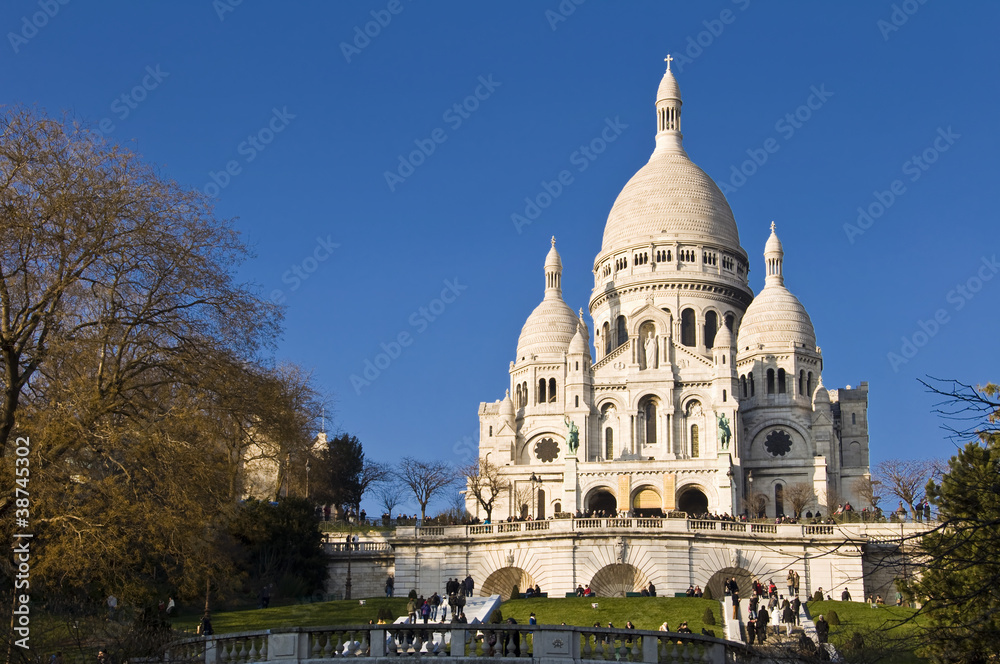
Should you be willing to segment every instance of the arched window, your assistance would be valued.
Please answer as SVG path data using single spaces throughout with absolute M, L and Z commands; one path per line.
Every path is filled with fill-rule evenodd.
M 775 377 L 773 369 L 768 369 L 766 373 L 766 394 L 773 394 L 775 390 Z
M 813 385 L 813 376 L 812 372 L 808 372 L 807 377 L 807 382 L 806 386 L 807 388 L 807 392 L 806 396 L 811 398 L 814 390 Z
M 805 374 L 804 370 L 800 370 L 798 382 L 798 392 L 800 396 L 805 395 Z
M 693 310 L 689 308 L 683 310 L 681 316 L 681 344 L 693 348 L 696 344 L 696 329 L 695 314 Z
M 605 459 L 613 459 L 614 450 L 613 445 L 613 430 L 610 426 L 605 429 Z
M 779 368 L 777 376 L 778 378 L 778 393 L 783 394 L 786 392 L 786 373 L 783 368 Z
M 539 488 L 537 492 L 537 513 L 535 516 L 536 519 L 545 519 L 545 493 L 544 489 Z
M 549 387 L 548 392 L 548 400 L 551 404 L 556 402 L 556 381 L 554 378 L 550 378 L 548 385 Z
M 562 512 L 562 509 L 561 502 L 555 502 L 553 508 L 555 513 L 557 514 Z
M 747 380 L 746 375 L 741 375 L 740 379 L 741 383 L 741 393 L 743 398 L 747 398 L 748 394 Z
M 852 412 L 851 417 L 852 421 L 852 425 L 856 424 L 856 414 Z
M 625 343 L 628 339 L 626 319 L 624 316 L 618 316 L 616 323 L 616 341 L 615 348 L 619 347 Z
M 524 407 L 526 406 L 529 398 L 528 391 L 528 384 L 525 380 L 522 387 L 522 402 L 521 406 Z
M 697 424 L 693 424 L 691 427 L 691 453 L 692 457 L 700 457 L 699 428 Z
M 708 311 L 705 316 L 705 327 L 704 332 L 705 342 L 705 346 L 708 350 L 714 346 L 714 341 L 718 328 L 718 317 L 715 311 Z
M 602 327 L 602 332 L 605 343 L 605 354 L 610 353 L 614 348 L 612 344 L 612 338 L 610 332 L 610 326 L 608 322 L 605 322 Z
M 639 430 L 640 444 L 649 445 L 655 445 L 657 442 L 657 431 L 656 427 L 657 409 L 657 398 L 651 395 L 647 395 L 640 400 L 639 405 Z
M 537 403 L 546 403 L 546 382 L 544 378 L 538 380 L 538 386 Z
M 491 425 L 489 428 L 489 434 L 488 434 L 491 438 L 493 435 L 493 428 Z
M 517 384 L 515 387 L 515 407 L 521 407 L 521 385 Z
M 724 318 L 726 327 L 732 332 L 734 328 L 735 316 L 731 313 L 727 313 Z
M 774 486 L 775 512 L 775 516 L 779 517 L 784 515 L 783 508 L 783 485 L 779 483 Z
M 579 407 L 579 395 L 576 395 L 575 398 L 575 407 Z
M 755 385 L 754 374 L 751 372 L 749 375 L 749 379 L 750 395 L 751 397 L 755 396 Z
M 727 393 L 726 389 L 723 389 L 722 397 L 722 401 L 725 402 L 727 401 Z

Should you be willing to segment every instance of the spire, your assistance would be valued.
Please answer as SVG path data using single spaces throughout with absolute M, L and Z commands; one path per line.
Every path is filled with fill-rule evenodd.
M 783 285 L 783 250 L 782 245 L 775 231 L 775 222 L 771 221 L 771 233 L 765 245 L 764 253 L 766 268 L 765 287 L 773 284 L 779 286 Z
M 562 265 L 560 256 L 555 247 L 556 240 L 554 236 L 551 239 L 551 248 L 546 257 L 544 265 L 545 277 L 546 284 L 545 291 L 545 298 L 556 297 L 561 298 L 561 279 Z
M 670 69 L 670 63 L 674 58 L 668 54 L 665 59 L 667 67 L 658 89 L 656 101 L 657 123 L 657 132 L 656 137 L 657 149 L 666 149 L 683 152 L 681 145 L 681 110 L 682 100 L 680 90 L 676 80 Z

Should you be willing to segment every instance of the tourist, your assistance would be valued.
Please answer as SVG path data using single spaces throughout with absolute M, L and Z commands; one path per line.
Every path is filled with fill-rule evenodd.
M 198 627 L 198 634 L 202 636 L 210 636 L 214 634 L 209 612 L 206 610 L 201 619 L 201 621 Z
M 747 645 L 749 646 L 753 646 L 756 633 L 756 621 L 755 617 L 750 617 L 746 623 Z
M 531 625 L 537 625 L 536 615 L 533 611 L 531 614 L 530 612 L 528 624 Z
M 430 618 L 436 621 L 437 619 L 438 612 L 441 602 L 441 596 L 436 592 L 432 594 L 432 595 L 428 601 L 430 608 Z
M 417 606 L 415 598 L 412 598 L 407 602 L 406 609 L 409 621 L 412 624 L 416 622 L 416 618 Z
M 789 569 L 787 577 L 787 586 L 788 590 L 787 595 L 790 596 L 794 595 L 795 580 L 793 571 Z
M 770 618 L 770 616 L 766 608 L 762 607 L 757 614 L 756 621 L 757 639 L 760 644 L 764 644 L 766 640 L 767 636 L 768 623 Z
M 654 584 L 650 582 L 647 589 L 648 591 L 649 596 L 654 597 L 656 596 L 656 590 Z
M 782 610 L 782 620 L 786 626 L 786 636 L 791 636 L 794 624 L 795 624 L 795 617 L 789 601 L 785 600 Z
M 387 598 L 393 597 L 394 589 L 394 576 L 390 574 L 387 578 L 385 585 L 385 594 Z
M 503 631 L 502 654 L 506 657 L 508 653 L 508 647 L 512 642 L 513 648 L 514 656 L 519 658 L 521 653 L 520 648 L 520 631 L 507 629 Z M 508 617 L 505 622 L 509 625 L 517 625 L 516 620 L 512 617 Z
M 815 625 L 818 643 L 828 643 L 829 625 L 824 616 L 825 615 L 820 614 L 816 622 Z
M 686 592 L 687 597 L 693 597 L 694 595 L 694 587 L 693 585 L 689 585 L 689 587 Z
M 659 631 L 665 632 L 669 632 L 670 628 L 668 623 L 666 620 L 659 626 Z
M 851 596 L 848 589 L 845 586 L 845 588 L 842 592 L 841 602 L 842 601 L 851 601 Z
M 701 588 L 699 588 L 701 587 L 696 585 L 694 591 L 694 597 L 699 598 L 703 597 L 703 592 Z
M 679 625 L 677 632 L 683 634 L 690 634 L 694 633 L 690 629 L 686 620 Z
M 576 590 L 575 593 L 577 597 L 581 597 L 585 596 L 585 591 L 582 585 L 578 585 Z
M 795 596 L 791 603 L 791 608 L 793 612 L 794 620 L 795 625 L 799 625 L 799 616 L 801 605 L 801 601 L 798 596 Z

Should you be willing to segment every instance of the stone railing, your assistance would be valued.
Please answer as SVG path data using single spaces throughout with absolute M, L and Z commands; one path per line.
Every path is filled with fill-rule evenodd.
M 376 552 L 390 552 L 394 550 L 390 543 L 383 541 L 359 541 L 360 542 L 348 544 L 345 542 L 324 542 L 325 550 L 329 553 L 345 553 L 349 551 L 361 554 Z
M 632 347 L 632 339 L 631 336 L 628 340 L 617 348 L 608 353 L 602 358 L 592 365 L 592 370 L 596 370 L 609 363 L 610 361 L 619 356 Z
M 309 663 L 345 658 L 368 660 L 401 657 L 445 657 L 470 661 L 485 658 L 527 657 L 570 661 L 609 660 L 656 663 L 687 663 L 722 664 L 743 649 L 742 644 L 699 635 L 661 632 L 566 626 L 486 625 L 450 625 L 446 627 L 431 624 L 427 626 L 383 625 L 278 629 L 185 639 L 166 646 L 162 661 L 171 664 L 202 662 L 207 664 L 264 662 Z
M 785 539 L 822 539 L 864 541 L 898 541 L 901 536 L 909 538 L 917 536 L 929 528 L 924 524 L 885 524 L 859 523 L 829 524 L 779 524 L 760 522 L 727 521 L 706 519 L 612 517 L 608 518 L 566 518 L 532 521 L 499 522 L 492 524 L 456 526 L 402 527 L 396 530 L 396 539 L 420 538 L 466 538 L 503 537 L 515 534 L 537 536 L 545 536 L 572 533 L 626 530 L 635 534 L 646 532 L 651 534 L 717 533 L 721 536 L 734 537 Z M 392 545 L 382 539 L 372 543 L 376 550 L 381 551 Z M 366 542 L 360 542 L 364 552 Z

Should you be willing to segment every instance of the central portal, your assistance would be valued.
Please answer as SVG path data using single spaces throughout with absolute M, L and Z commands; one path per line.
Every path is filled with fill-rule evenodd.
M 617 501 L 614 495 L 608 490 L 601 489 L 596 491 L 590 495 L 587 504 L 588 510 L 599 516 L 614 517 L 617 513 Z

